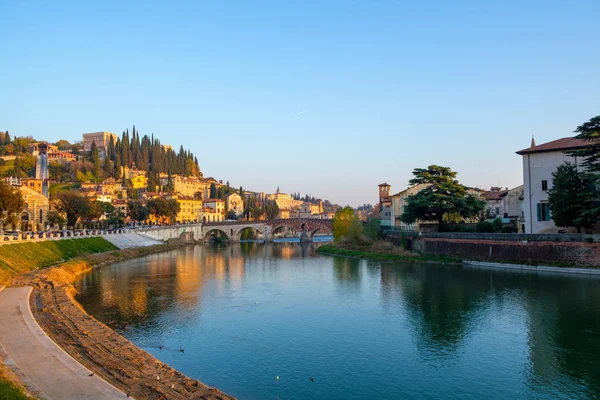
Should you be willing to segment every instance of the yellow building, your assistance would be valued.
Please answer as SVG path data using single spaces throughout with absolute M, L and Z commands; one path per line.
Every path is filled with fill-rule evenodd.
M 166 199 L 175 199 L 179 204 L 180 210 L 176 217 L 176 222 L 180 223 L 183 222 L 197 222 L 201 220 L 202 212 L 202 200 L 196 199 L 192 197 L 186 196 L 176 195 L 167 196 Z
M 43 181 L 41 179 L 27 178 L 21 181 L 22 186 L 25 186 L 31 189 L 40 194 L 42 194 Z
M 178 193 L 184 196 L 192 197 L 198 192 L 202 193 L 203 197 L 206 185 L 197 178 L 195 177 L 186 177 L 178 175 L 173 175 L 171 178 L 174 193 Z M 168 174 L 161 174 L 160 178 L 160 182 L 163 188 L 166 188 L 168 184 Z
M 147 188 L 148 182 L 148 180 L 146 176 L 142 175 L 137 175 L 133 177 L 132 176 L 131 181 L 132 187 L 135 189 L 143 189 Z

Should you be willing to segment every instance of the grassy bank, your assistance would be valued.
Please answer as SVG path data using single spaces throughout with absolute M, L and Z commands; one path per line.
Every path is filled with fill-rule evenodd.
M 102 237 L 91 237 L 78 239 L 37 242 L 11 244 L 7 244 L 0 246 L 0 284 L 6 284 L 15 276 L 20 273 L 26 272 L 45 267 L 67 260 L 74 258 L 119 249 Z
M 319 254 L 378 260 L 387 260 L 413 262 L 428 262 L 451 263 L 460 263 L 461 259 L 454 257 L 446 256 L 424 255 L 412 253 L 384 242 L 375 242 L 375 243 L 359 246 L 350 247 L 344 244 L 330 244 L 321 246 L 316 250 Z
M 32 397 L 27 396 L 23 390 L 18 385 L 14 383 L 15 378 L 13 374 L 9 371 L 0 363 L 0 399 L 28 400 Z
M 8 381 L 4 380 L 0 376 L 0 399 L 28 400 L 30 399 L 19 387 Z

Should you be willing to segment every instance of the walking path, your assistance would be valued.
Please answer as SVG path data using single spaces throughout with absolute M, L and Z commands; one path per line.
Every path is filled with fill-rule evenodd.
M 31 286 L 0 289 L 0 349 L 0 356 L 6 365 L 12 368 L 19 376 L 24 377 L 24 382 L 32 392 L 41 398 L 54 400 L 63 399 L 122 399 L 127 398 L 125 394 L 95 375 L 90 376 L 91 372 L 80 364 L 60 348 L 47 336 L 34 319 L 29 304 L 29 296 L 32 290 Z
M 121 249 L 139 247 L 144 247 L 151 246 L 159 244 L 164 244 L 164 242 L 153 239 L 133 233 L 126 234 L 118 234 L 106 235 L 102 237 Z

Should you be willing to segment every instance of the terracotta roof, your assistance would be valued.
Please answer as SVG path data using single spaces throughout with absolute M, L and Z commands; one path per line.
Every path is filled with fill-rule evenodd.
M 532 147 L 521 150 L 516 152 L 517 154 L 522 155 L 531 153 L 569 150 L 586 147 L 590 142 L 582 139 L 578 139 L 574 137 L 566 137 Z
M 487 191 L 485 194 L 485 200 L 500 200 L 503 196 L 507 194 L 508 191 L 504 190 L 500 191 Z

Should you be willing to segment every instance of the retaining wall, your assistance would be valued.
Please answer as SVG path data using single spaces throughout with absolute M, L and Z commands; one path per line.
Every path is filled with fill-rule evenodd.
M 582 267 L 600 267 L 600 243 L 576 242 L 564 242 L 508 240 L 463 239 L 426 237 L 406 237 L 404 241 L 408 248 L 419 253 L 454 256 L 468 259 L 505 262 L 543 264 L 548 263 L 562 263 Z M 400 239 L 394 237 L 393 242 L 398 245 L 402 244 Z

